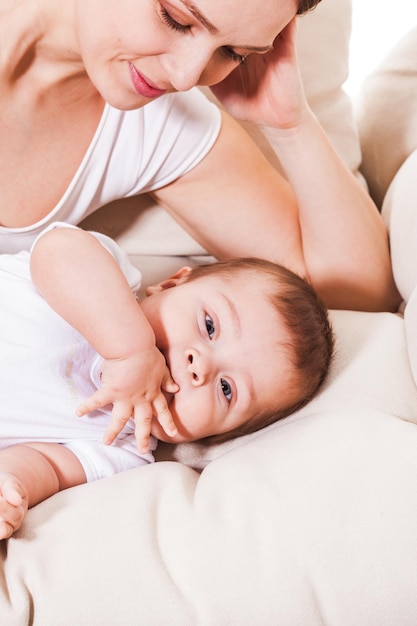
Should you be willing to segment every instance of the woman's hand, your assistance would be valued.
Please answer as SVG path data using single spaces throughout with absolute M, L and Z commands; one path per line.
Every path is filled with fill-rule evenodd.
M 275 40 L 273 50 L 265 54 L 252 54 L 224 80 L 211 88 L 213 92 L 230 114 L 239 119 L 282 129 L 292 128 L 298 125 L 308 107 L 299 71 L 296 50 L 297 18 L 294 18 L 278 36 Z

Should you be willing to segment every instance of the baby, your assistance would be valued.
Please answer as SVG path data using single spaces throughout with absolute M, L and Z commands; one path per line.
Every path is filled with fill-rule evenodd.
M 174 443 L 210 438 L 221 440 L 253 432 L 293 412 L 314 397 L 326 375 L 333 350 L 333 336 L 325 309 L 307 282 L 281 266 L 255 259 L 240 259 L 193 268 L 184 267 L 168 279 L 147 290 L 147 296 L 139 303 L 135 295 L 140 285 L 140 273 L 129 262 L 126 254 L 109 237 L 57 223 L 40 234 L 30 252 L 0 256 L 1 357 L 0 396 L 0 538 L 8 537 L 19 528 L 29 508 L 58 491 L 152 461 L 157 439 Z

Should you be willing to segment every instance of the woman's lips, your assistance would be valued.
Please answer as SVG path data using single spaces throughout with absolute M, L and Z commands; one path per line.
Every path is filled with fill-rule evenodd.
M 131 75 L 133 85 L 137 93 L 140 95 L 150 99 L 158 97 L 166 93 L 166 90 L 162 90 L 154 86 L 147 81 L 144 76 L 140 74 L 133 64 L 129 63 L 129 67 Z

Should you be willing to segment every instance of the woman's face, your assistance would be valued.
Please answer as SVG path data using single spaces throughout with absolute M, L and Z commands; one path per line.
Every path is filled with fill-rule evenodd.
M 79 0 L 77 4 L 77 33 L 82 59 L 90 78 L 104 99 L 114 106 L 126 110 L 139 107 L 166 92 L 185 91 L 196 85 L 213 85 L 225 78 L 249 53 L 265 54 L 272 46 L 275 38 L 296 14 L 297 2 L 292 0 L 229 0 L 120 0 Z

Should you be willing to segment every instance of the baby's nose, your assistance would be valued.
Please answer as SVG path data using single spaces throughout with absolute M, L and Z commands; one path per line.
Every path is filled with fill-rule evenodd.
M 195 386 L 200 386 L 206 383 L 208 379 L 209 375 L 209 365 L 207 359 L 205 358 L 195 350 L 191 350 L 187 352 L 187 369 L 192 377 L 192 384 Z

